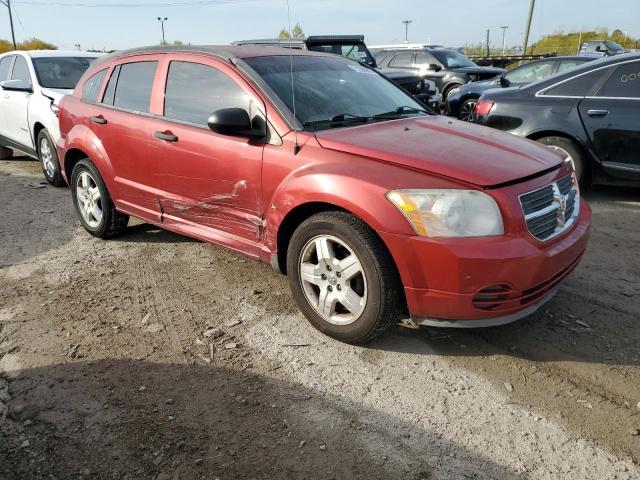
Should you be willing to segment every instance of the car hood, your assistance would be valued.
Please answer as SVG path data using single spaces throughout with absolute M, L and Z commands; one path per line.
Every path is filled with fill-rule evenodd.
M 46 88 L 42 88 L 41 91 L 43 95 L 53 100 L 53 103 L 57 105 L 63 96 L 73 93 L 73 89 L 62 89 Z
M 532 176 L 562 164 L 562 159 L 542 145 L 496 130 L 440 116 L 431 116 L 423 118 L 413 118 L 375 123 L 356 127 L 327 130 L 316 132 L 317 140 L 323 148 L 349 153 L 443 176 L 481 187 L 490 187 Z

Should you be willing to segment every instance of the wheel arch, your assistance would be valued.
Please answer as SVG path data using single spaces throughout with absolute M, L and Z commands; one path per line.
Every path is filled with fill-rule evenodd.
M 63 164 L 63 168 L 64 174 L 69 183 L 71 179 L 71 174 L 76 164 L 81 160 L 89 157 L 84 151 L 78 148 L 71 148 L 66 152 Z
M 38 153 L 38 138 L 39 134 L 42 130 L 46 129 L 45 125 L 39 121 L 35 121 L 32 132 L 33 134 L 33 143 L 35 147 L 36 153 Z
M 581 152 L 586 160 L 583 166 L 585 169 L 585 174 L 590 175 L 593 173 L 593 157 L 588 146 L 585 143 L 575 136 L 560 130 L 541 130 L 526 135 L 526 138 L 531 140 L 536 141 L 546 137 L 560 137 L 572 141 Z

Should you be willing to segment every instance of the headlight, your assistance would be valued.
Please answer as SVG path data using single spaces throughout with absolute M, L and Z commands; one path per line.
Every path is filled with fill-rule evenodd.
M 433 237 L 468 237 L 502 235 L 504 231 L 502 217 L 499 209 L 493 198 L 486 194 L 475 190 L 466 190 L 449 189 L 445 190 L 396 190 L 388 192 L 386 196 L 405 216 L 418 235 Z
M 50 108 L 53 113 L 57 116 L 58 116 L 59 110 L 59 106 L 53 103 L 53 100 L 50 105 Z

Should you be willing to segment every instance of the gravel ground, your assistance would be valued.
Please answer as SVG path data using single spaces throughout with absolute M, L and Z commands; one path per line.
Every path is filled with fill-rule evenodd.
M 587 194 L 594 211 L 593 237 L 584 261 L 553 300 L 538 314 L 510 326 L 472 331 L 394 328 L 387 336 L 364 348 L 340 344 L 314 331 L 295 308 L 285 279 L 264 266 L 217 248 L 134 221 L 122 237 L 105 242 L 86 235 L 73 213 L 68 190 L 45 186 L 37 163 L 23 157 L 0 163 L 0 478 L 116 479 L 353 478 L 452 479 L 640 479 L 640 303 L 636 297 L 640 281 L 639 240 L 640 190 L 596 189 Z

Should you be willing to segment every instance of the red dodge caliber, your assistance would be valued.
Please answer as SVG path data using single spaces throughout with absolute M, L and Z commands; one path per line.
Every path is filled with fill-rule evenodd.
M 119 52 L 101 59 L 86 72 L 73 94 L 63 99 L 59 114 L 62 135 L 57 146 L 79 219 L 88 232 L 103 239 L 123 232 L 131 215 L 166 229 L 220 245 L 266 263 L 287 274 L 294 298 L 309 322 L 326 334 L 349 343 L 367 342 L 403 316 L 417 324 L 458 327 L 480 327 L 504 324 L 529 315 L 550 299 L 579 262 L 586 248 L 591 219 L 590 207 L 581 199 L 572 166 L 541 145 L 497 131 L 437 116 L 375 71 L 352 60 L 318 53 L 249 46 L 194 47 L 152 47 Z

